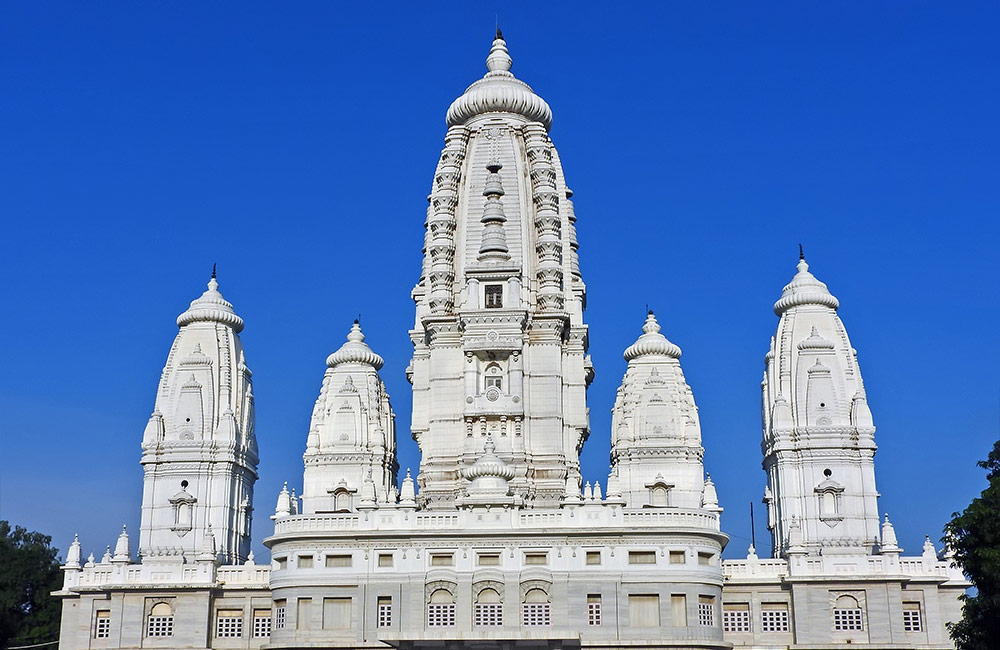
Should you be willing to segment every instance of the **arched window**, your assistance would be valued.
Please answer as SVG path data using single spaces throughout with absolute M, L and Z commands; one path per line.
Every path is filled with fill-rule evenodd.
M 543 590 L 539 588 L 533 588 L 526 591 L 522 605 L 522 623 L 526 626 L 547 626 L 551 624 L 551 606 L 548 594 Z
M 474 607 L 474 624 L 477 626 L 503 626 L 503 610 L 502 599 L 499 592 L 492 588 L 485 588 L 478 593 Z
M 664 507 L 668 505 L 668 490 L 664 485 L 661 484 L 651 487 L 651 505 L 655 507 Z
M 172 607 L 167 602 L 160 602 L 153 605 L 147 618 L 146 633 L 146 637 L 171 637 L 173 632 L 173 625 L 174 619 Z
M 446 589 L 440 588 L 432 592 L 429 598 L 427 606 L 427 625 L 431 627 L 455 626 L 455 604 L 454 597 L 451 592 Z
M 493 387 L 500 391 L 503 391 L 503 373 L 501 368 L 496 364 L 492 364 L 487 367 L 485 374 L 485 381 L 484 388 L 487 389 Z
M 346 513 L 351 511 L 351 495 L 349 491 L 345 489 L 340 489 L 334 492 L 334 511 L 338 513 Z
M 863 630 L 863 611 L 857 599 L 849 595 L 843 595 L 837 598 L 833 612 L 834 626 L 834 630 L 839 631 Z

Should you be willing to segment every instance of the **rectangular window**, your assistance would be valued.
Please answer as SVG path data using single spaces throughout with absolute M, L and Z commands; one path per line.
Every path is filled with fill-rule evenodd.
M 274 629 L 284 629 L 286 621 L 286 600 L 276 600 L 274 603 Z
M 548 553 L 524 553 L 524 565 L 546 565 L 548 562 Z
M 629 614 L 629 621 L 630 627 L 660 627 L 660 603 L 658 595 L 629 594 L 628 598 Z
M 526 602 L 522 604 L 522 624 L 525 626 L 549 626 L 551 623 L 550 609 L 551 611 L 550 603 L 544 603 Z
M 427 625 L 430 627 L 447 627 L 455 625 L 455 603 L 429 603 L 427 606 Z
M 327 568 L 349 567 L 352 566 L 352 555 L 348 554 L 339 554 L 335 555 L 326 555 L 325 564 Z
M 480 566 L 499 566 L 501 563 L 500 553 L 481 553 L 477 555 L 477 564 Z
M 394 564 L 394 558 L 392 553 L 378 553 L 378 567 L 392 567 Z
M 713 564 L 714 555 L 710 553 L 704 553 L 698 552 L 698 561 L 700 565 L 709 565 Z
M 789 615 L 787 603 L 762 603 L 761 620 L 761 628 L 762 632 L 789 632 Z
M 430 561 L 431 566 L 453 566 L 454 562 L 454 557 L 452 553 L 444 554 L 431 554 Z
M 313 561 L 314 559 L 312 555 L 304 555 L 298 557 L 297 564 L 298 568 L 313 568 Z
M 863 630 L 863 621 L 862 610 L 859 608 L 837 608 L 833 610 L 834 626 L 834 630 L 839 631 L 858 631 Z
M 699 604 L 698 615 L 699 625 L 711 627 L 714 626 L 714 610 L 715 600 L 714 596 L 699 596 Z
M 749 603 L 723 603 L 723 632 L 751 632 L 750 608 Z
M 98 610 L 95 615 L 94 638 L 109 638 L 111 629 L 110 610 Z
M 686 596 L 682 594 L 675 594 L 671 596 L 671 614 L 674 627 L 687 627 L 687 621 Z
M 669 551 L 669 564 L 686 564 L 686 555 L 684 551 Z
M 909 632 L 918 632 L 922 631 L 922 620 L 919 602 L 903 602 L 903 621 L 904 631 Z
M 484 603 L 480 602 L 475 604 L 474 609 L 474 624 L 477 626 L 503 626 L 503 603 Z
M 287 558 L 283 557 L 278 558 L 274 558 L 275 565 L 277 570 L 282 570 L 287 569 Z
M 323 628 L 341 630 L 350 629 L 352 625 L 352 597 L 323 598 Z
M 599 551 L 586 551 L 586 565 L 601 565 L 602 561 L 601 552 Z
M 151 616 L 147 617 L 147 622 L 146 637 L 171 637 L 173 630 L 173 616 Z
M 216 615 L 216 638 L 238 638 L 242 637 L 243 621 L 243 610 L 225 610 L 219 609 Z
M 392 598 L 389 596 L 379 596 L 377 600 L 377 626 L 381 628 L 387 628 L 392 626 Z
M 300 598 L 297 600 L 296 621 L 296 627 L 300 630 L 306 630 L 311 629 L 312 603 L 312 598 Z
M 503 289 L 502 285 L 485 285 L 484 289 L 485 303 L 485 308 L 503 308 Z
M 272 624 L 271 611 L 267 609 L 255 609 L 253 612 L 253 638 L 266 638 L 270 637 Z
M 600 626 L 602 623 L 601 594 L 589 594 L 587 598 L 587 608 L 588 626 Z
M 655 551 L 630 551 L 628 554 L 628 563 L 634 565 L 649 565 L 656 564 L 656 556 Z

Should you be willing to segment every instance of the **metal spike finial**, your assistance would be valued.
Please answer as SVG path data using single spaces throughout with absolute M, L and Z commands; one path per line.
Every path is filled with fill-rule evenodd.
M 496 34 L 495 39 L 498 40 L 503 40 L 503 37 L 501 29 L 498 25 L 496 28 Z
M 799 243 L 799 258 L 800 260 L 804 260 L 804 252 L 803 247 L 801 243 Z
M 217 276 L 216 271 L 217 264 L 215 263 L 213 263 L 213 267 L 211 277 L 212 279 L 216 279 Z

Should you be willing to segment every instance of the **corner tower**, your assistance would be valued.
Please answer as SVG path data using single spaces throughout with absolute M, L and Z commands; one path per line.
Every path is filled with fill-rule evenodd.
M 843 552 L 872 551 L 880 534 L 874 467 L 874 425 L 867 401 L 856 352 L 837 313 L 839 302 L 812 273 L 801 254 L 796 273 L 773 308 L 780 318 L 777 331 L 766 356 L 763 383 L 763 465 L 768 477 L 765 498 L 775 557 L 792 551 L 829 554 Z
M 347 512 L 396 502 L 396 479 L 398 464 L 396 459 L 394 417 L 385 387 L 378 373 L 384 360 L 366 344 L 359 322 L 355 321 L 344 344 L 327 358 L 327 366 L 319 396 L 314 407 L 304 457 L 305 467 L 302 500 L 303 512 L 309 514 L 321 512 Z
M 239 337 L 245 323 L 221 295 L 214 270 L 206 291 L 177 318 L 179 329 L 163 369 L 152 414 L 145 429 L 142 443 L 144 476 L 139 548 L 142 559 L 183 556 L 191 562 L 201 552 L 205 536 L 214 536 L 220 560 L 232 564 L 245 560 L 250 552 L 251 519 L 253 487 L 257 477 L 258 452 L 254 432 L 254 410 L 251 376 Z
M 487 437 L 491 435 L 497 456 L 512 468 L 511 491 L 528 505 L 554 506 L 580 490 L 579 452 L 589 433 L 585 391 L 594 374 L 587 352 L 587 328 L 583 321 L 585 287 L 580 276 L 573 207 L 557 153 L 548 135 L 553 117 L 547 103 L 510 72 L 512 62 L 499 29 L 486 62 L 488 73 L 454 101 L 447 113 L 448 129 L 429 197 L 422 274 L 412 294 L 416 305 L 415 327 L 410 333 L 415 353 L 407 374 L 413 386 L 412 434 L 423 455 L 419 477 L 421 505 L 436 509 L 454 508 L 467 482 L 461 474 L 481 454 Z
M 686 381 L 679 360 L 682 350 L 664 336 L 651 310 L 642 329 L 643 333 L 633 345 L 626 349 L 624 356 L 628 366 L 613 408 L 611 459 L 612 469 L 607 486 L 608 500 L 621 500 L 628 508 L 705 508 L 721 513 L 714 487 L 704 476 L 700 422 L 692 391 Z

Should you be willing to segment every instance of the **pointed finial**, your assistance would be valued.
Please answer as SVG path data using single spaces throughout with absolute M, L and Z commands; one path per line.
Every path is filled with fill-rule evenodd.
M 216 271 L 217 269 L 217 264 L 213 262 L 213 267 L 212 271 L 211 276 L 212 279 L 216 279 L 217 275 Z
M 800 260 L 804 260 L 804 252 L 803 247 L 801 243 L 799 243 L 799 258 Z
M 496 28 L 496 33 L 495 40 L 503 40 L 503 37 L 501 29 L 498 25 Z

